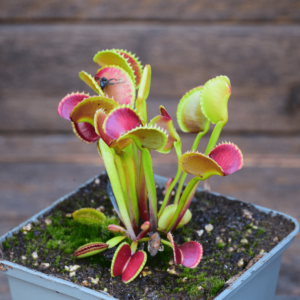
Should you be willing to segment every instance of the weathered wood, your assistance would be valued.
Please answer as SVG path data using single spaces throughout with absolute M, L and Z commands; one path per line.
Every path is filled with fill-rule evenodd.
M 280 1 L 264 0 L 251 1 L 247 0 L 229 0 L 225 2 L 220 0 L 216 1 L 202 0 L 175 1 L 157 0 L 143 0 L 139 1 L 135 0 L 123 1 L 121 4 L 119 0 L 85 1 L 82 0 L 78 1 L 67 0 L 63 1 L 55 0 L 42 1 L 36 0 L 2 0 L 0 4 L 0 18 L 3 20 L 18 19 L 25 20 L 54 20 L 61 19 L 82 20 L 92 20 L 96 21 L 125 19 L 136 20 L 160 20 L 207 21 L 247 21 L 251 20 L 266 21 L 287 21 L 299 20 L 300 17 L 299 12 L 300 6 L 297 0 Z
M 274 90 L 263 90 L 260 94 L 259 90 L 242 93 L 233 89 L 233 93 L 229 101 L 229 120 L 223 130 L 228 133 L 229 132 L 239 133 L 243 132 L 268 133 L 281 133 L 295 134 L 300 132 L 300 122 L 299 113 L 296 109 L 292 113 L 288 113 L 285 109 L 285 94 L 281 92 L 277 92 L 274 86 Z M 1 100 L 0 121 L 0 132 L 41 132 L 50 133 L 57 132 L 72 133 L 71 123 L 58 116 L 56 110 L 59 102 L 66 92 L 58 96 L 50 96 L 38 95 L 30 91 L 24 94 L 13 92 L 5 94 Z M 159 106 L 163 104 L 172 118 L 173 118 L 175 127 L 180 131 L 177 124 L 176 115 L 177 107 L 180 97 L 171 99 L 165 98 L 154 98 L 150 96 L 147 102 L 149 120 L 159 114 Z
M 168 108 L 171 112 L 175 112 L 178 101 L 187 90 L 204 83 L 209 79 L 221 74 L 228 75 L 232 83 L 233 93 L 229 106 L 230 120 L 225 130 L 236 131 L 299 132 L 299 111 L 286 109 L 291 101 L 289 95 L 290 87 L 300 83 L 300 74 L 298 68 L 300 64 L 300 53 L 297 51 L 300 39 L 299 26 L 181 26 L 140 25 L 125 24 L 96 26 L 92 25 L 73 26 L 68 25 L 12 26 L 0 26 L 1 67 L 0 72 L 0 96 L 1 106 L 0 131 L 43 130 L 50 131 L 69 130 L 68 125 L 58 118 L 55 111 L 58 101 L 68 92 L 80 90 L 90 91 L 78 78 L 78 72 L 83 69 L 94 74 L 98 67 L 92 62 L 92 57 L 99 49 L 117 47 L 126 48 L 140 55 L 143 63 L 151 63 L 153 71 L 151 98 L 172 101 L 172 106 Z M 149 101 L 149 108 L 153 104 Z

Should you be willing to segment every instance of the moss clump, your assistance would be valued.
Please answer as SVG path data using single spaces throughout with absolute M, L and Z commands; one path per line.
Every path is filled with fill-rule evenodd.
M 265 231 L 265 229 L 260 227 L 259 227 L 256 232 L 256 236 L 258 236 L 264 233 Z
M 4 241 L 2 244 L 5 249 L 9 249 L 10 247 L 9 243 L 7 242 L 9 241 Z

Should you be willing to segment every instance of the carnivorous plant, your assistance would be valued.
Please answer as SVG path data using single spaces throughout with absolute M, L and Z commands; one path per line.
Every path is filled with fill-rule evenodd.
M 190 152 L 182 154 L 181 139 L 174 126 L 172 119 L 164 107 L 160 106 L 160 114 L 148 122 L 147 115 L 147 103 L 151 82 L 151 66 L 147 65 L 143 67 L 134 55 L 124 50 L 114 49 L 97 52 L 93 61 L 101 66 L 93 77 L 84 71 L 80 72 L 79 76 L 97 95 L 91 96 L 83 92 L 69 94 L 60 101 L 58 108 L 59 116 L 71 121 L 75 134 L 86 143 L 96 143 L 98 151 L 104 162 L 113 192 L 112 204 L 123 226 L 114 224 L 108 226 L 108 230 L 119 234 L 104 243 L 95 242 L 84 245 L 77 249 L 73 256 L 81 258 L 97 254 L 119 245 L 112 260 L 111 273 L 113 277 L 121 275 L 123 281 L 127 283 L 135 279 L 146 264 L 147 254 L 142 250 L 137 251 L 139 243 L 147 241 L 149 254 L 153 256 L 159 251 L 163 251 L 163 245 L 173 248 L 175 264 L 181 264 L 189 268 L 195 268 L 200 262 L 203 252 L 202 244 L 192 241 L 177 246 L 173 239 L 172 232 L 188 223 L 193 218 L 189 207 L 200 181 L 208 179 L 212 175 L 226 176 L 240 169 L 243 163 L 242 153 L 236 145 L 229 143 L 216 144 L 222 129 L 228 120 L 227 103 L 231 93 L 230 80 L 225 76 L 219 76 L 188 92 L 180 100 L 177 111 L 177 121 L 182 132 L 198 133 Z M 178 158 L 178 170 L 175 177 L 168 180 L 164 200 L 158 212 L 157 198 L 150 151 L 154 150 L 165 154 L 170 152 L 173 147 Z M 72 213 L 75 220 L 87 224 L 101 222 L 106 218 L 104 214 L 92 208 L 84 208 Z M 210 123 L 215 124 L 204 155 L 196 151 L 202 136 L 209 131 Z M 179 181 L 174 203 L 170 204 L 171 192 Z M 187 173 L 194 175 L 182 192 Z

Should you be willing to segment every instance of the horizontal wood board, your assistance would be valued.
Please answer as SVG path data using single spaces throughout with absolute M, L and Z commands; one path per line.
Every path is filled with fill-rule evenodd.
M 42 1 L 36 0 L 2 0 L 0 3 L 0 21 L 17 19 L 26 20 L 55 20 L 59 19 L 76 20 L 92 20 L 96 21 L 125 19 L 134 20 L 191 21 L 273 21 L 298 21 L 300 18 L 300 6 L 299 1 L 295 0 L 276 1 L 274 0 L 259 0 L 255 1 L 245 0 L 229 0 L 225 1 L 193 0 L 178 1 L 164 0 L 127 0 L 121 2 L 117 0 L 101 0 L 97 1 L 91 0 L 80 0 L 76 1 L 68 0 L 63 1 L 55 0 Z
M 0 25 L 0 66 L 0 131 L 32 131 L 65 132 L 69 130 L 68 124 L 58 118 L 55 111 L 59 100 L 69 92 L 83 90 L 92 92 L 78 77 L 78 72 L 83 69 L 94 75 L 98 67 L 92 60 L 94 54 L 101 49 L 117 47 L 128 49 L 140 56 L 143 63 L 150 63 L 153 71 L 152 84 L 148 106 L 154 116 L 159 104 L 165 104 L 174 118 L 178 101 L 186 91 L 220 74 L 226 74 L 231 80 L 233 93 L 229 103 L 229 123 L 224 129 L 230 131 L 242 131 L 284 133 L 299 133 L 300 123 L 300 98 L 290 99 L 291 87 L 300 85 L 300 54 L 298 45 L 300 40 L 300 31 L 298 26 L 231 26 L 212 26 L 142 25 L 125 24 L 115 25 Z

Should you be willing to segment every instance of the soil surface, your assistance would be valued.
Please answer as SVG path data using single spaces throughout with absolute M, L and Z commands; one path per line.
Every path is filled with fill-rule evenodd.
M 115 248 L 85 259 L 76 259 L 72 255 L 77 248 L 83 244 L 95 241 L 104 241 L 114 236 L 103 227 L 91 226 L 79 224 L 72 219 L 69 214 L 80 208 L 87 207 L 97 208 L 112 218 L 107 222 L 118 223 L 106 191 L 108 177 L 102 173 L 95 181 L 76 192 L 41 219 L 28 230 L 21 230 L 2 244 L 3 252 L 3 258 L 16 263 L 87 287 L 99 291 L 105 291 L 116 298 L 121 299 L 212 299 L 233 283 L 243 272 L 273 248 L 294 229 L 293 223 L 279 215 L 268 214 L 258 211 L 253 205 L 236 200 L 230 200 L 225 197 L 204 192 L 196 193 L 195 198 L 190 207 L 193 217 L 187 225 L 173 233 L 176 243 L 180 245 L 189 240 L 197 241 L 203 245 L 204 252 L 202 260 L 196 269 L 189 269 L 173 263 L 173 254 L 171 249 L 165 245 L 164 250 L 152 258 L 148 253 L 148 260 L 144 269 L 134 281 L 128 284 L 124 284 L 120 277 L 112 278 L 110 274 L 110 265 Z M 157 193 L 159 204 L 163 199 L 164 187 L 157 185 Z M 138 246 L 147 252 L 147 245 L 141 244 Z

